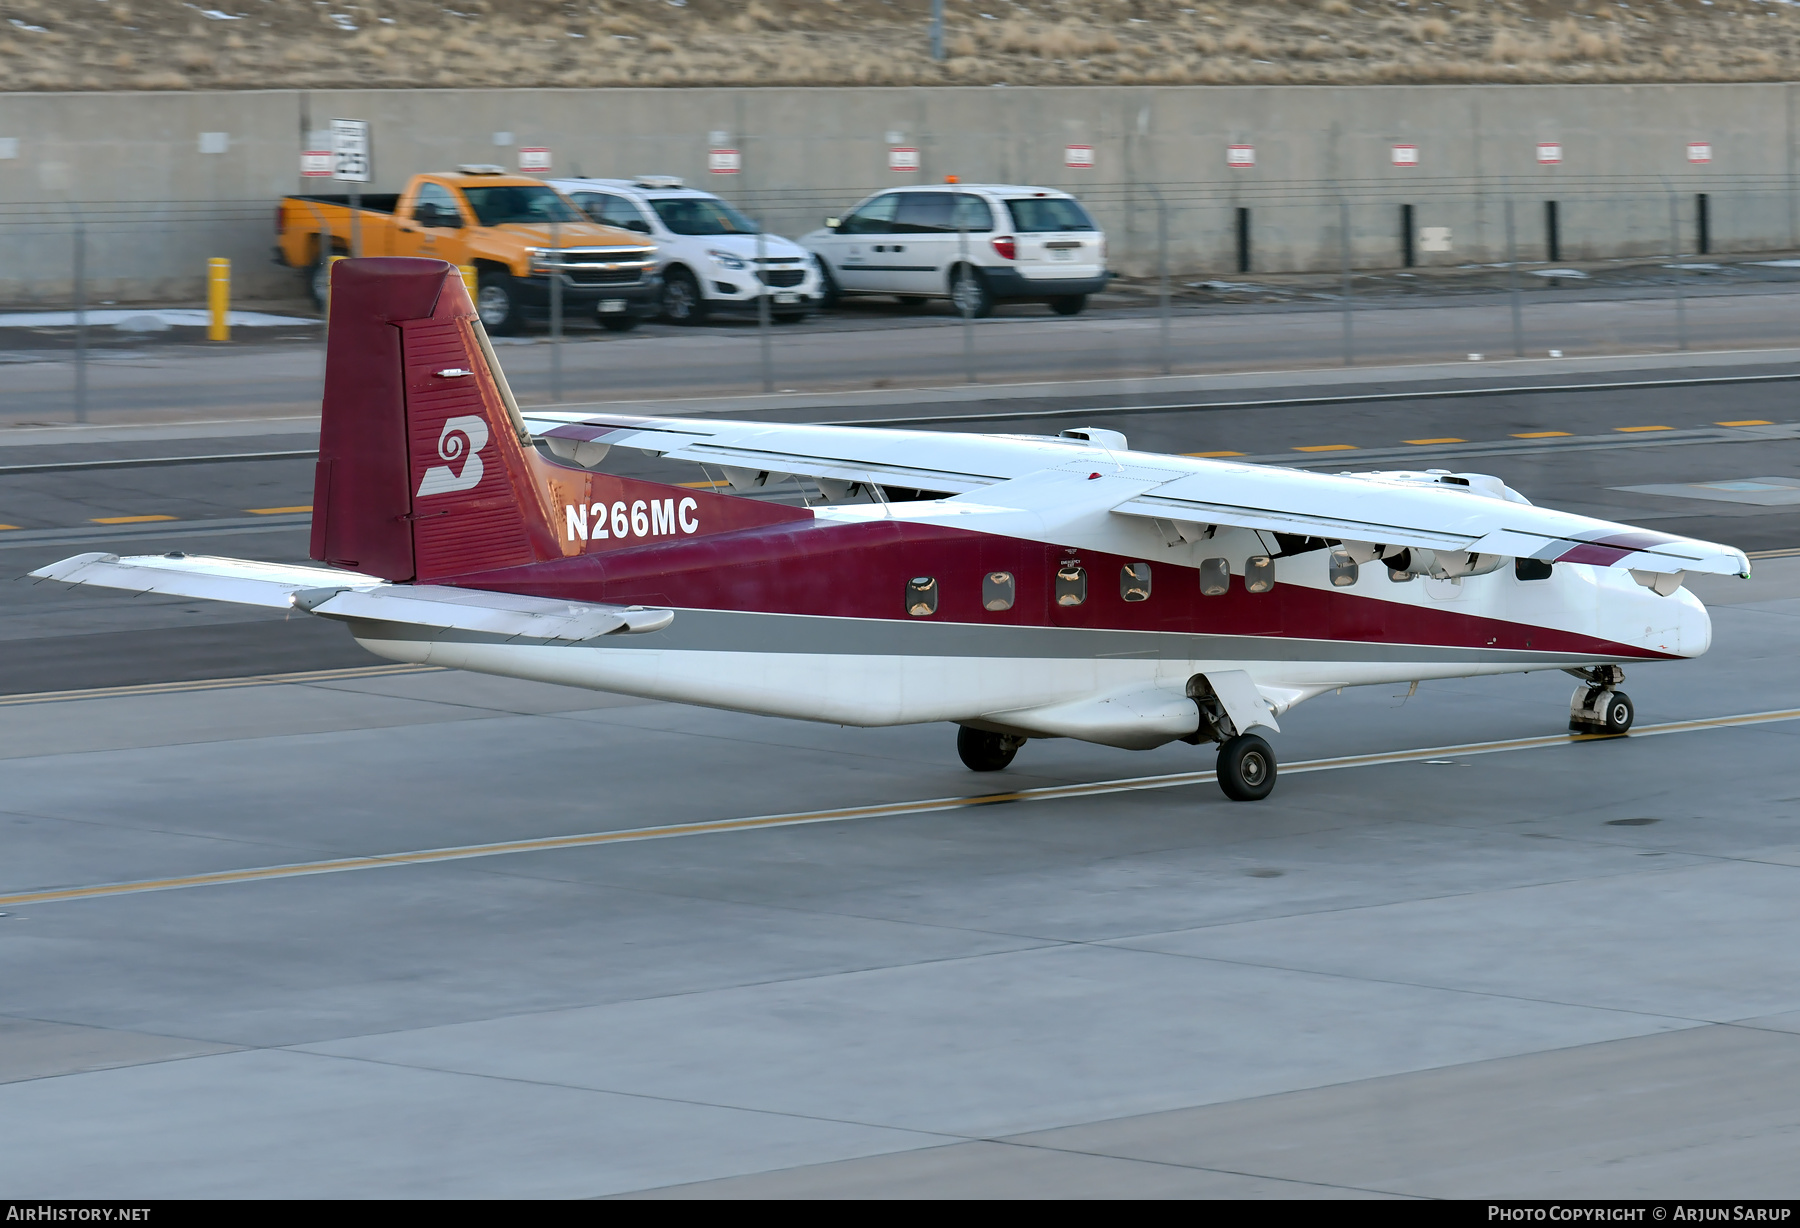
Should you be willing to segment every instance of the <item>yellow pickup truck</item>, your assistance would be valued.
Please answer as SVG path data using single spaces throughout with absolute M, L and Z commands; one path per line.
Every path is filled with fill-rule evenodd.
M 327 298 L 330 257 L 339 254 L 433 257 L 477 270 L 476 307 L 485 327 L 494 335 L 521 331 L 527 319 L 548 317 L 558 281 L 564 319 L 591 312 L 603 326 L 622 332 L 660 311 L 662 286 L 656 271 L 656 250 L 641 234 L 592 222 L 555 189 L 536 179 L 506 174 L 500 167 L 462 166 L 457 172 L 416 174 L 399 194 L 363 194 L 354 208 L 348 195 L 296 195 L 283 198 L 276 213 L 276 262 L 306 271 L 314 299 L 322 308 Z

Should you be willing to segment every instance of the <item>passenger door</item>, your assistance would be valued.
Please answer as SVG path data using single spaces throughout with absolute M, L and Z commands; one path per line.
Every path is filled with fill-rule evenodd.
M 892 287 L 883 283 L 885 273 L 879 266 L 887 259 L 887 249 L 895 229 L 895 217 L 902 193 L 888 193 L 870 200 L 842 220 L 835 234 L 822 244 L 841 287 L 846 290 L 881 291 L 893 292 Z
M 459 265 L 465 263 L 463 245 L 458 242 L 463 221 L 459 202 L 447 188 L 437 183 L 427 182 L 420 184 L 410 203 L 401 202 L 402 215 L 396 218 L 394 228 L 393 255 L 443 259 Z

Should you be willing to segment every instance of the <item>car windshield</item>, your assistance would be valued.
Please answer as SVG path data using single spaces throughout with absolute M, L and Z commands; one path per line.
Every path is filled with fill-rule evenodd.
M 760 228 L 757 224 L 724 201 L 712 198 L 659 198 L 650 202 L 665 226 L 673 233 L 683 235 L 715 235 L 756 234 Z
M 553 189 L 546 186 L 509 185 L 486 187 L 465 187 L 463 191 L 481 226 L 495 226 L 514 223 L 539 224 L 550 222 L 576 222 L 584 219 Z
M 1017 233 L 1035 233 L 1065 231 L 1094 231 L 1096 227 L 1077 201 L 1064 197 L 1013 198 L 1006 202 Z

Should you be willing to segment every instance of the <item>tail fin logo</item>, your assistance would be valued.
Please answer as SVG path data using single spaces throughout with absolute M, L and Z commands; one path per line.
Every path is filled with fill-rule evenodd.
M 489 430 L 485 420 L 478 416 L 457 416 L 445 420 L 438 443 L 438 456 L 452 464 L 466 455 L 466 460 L 459 473 L 448 464 L 429 467 L 422 480 L 416 497 L 469 490 L 479 484 L 484 474 L 484 464 L 479 454 L 489 441 Z

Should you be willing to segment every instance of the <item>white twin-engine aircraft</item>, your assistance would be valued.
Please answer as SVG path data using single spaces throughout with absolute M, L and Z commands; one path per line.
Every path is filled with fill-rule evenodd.
M 1004 768 L 1028 738 L 1067 737 L 1136 750 L 1178 740 L 1218 743 L 1218 782 L 1233 800 L 1261 799 L 1272 789 L 1277 760 L 1263 736 L 1293 704 L 1336 687 L 1551 669 L 1580 677 L 1569 715 L 1576 731 L 1622 734 L 1633 722 L 1620 663 L 1700 656 L 1711 642 L 1707 611 L 1682 585 L 1687 572 L 1749 575 L 1742 551 L 1536 507 L 1492 476 L 1434 471 L 1332 475 L 1131 451 L 1119 433 L 1092 428 L 1044 438 L 519 411 L 454 267 L 435 260 L 370 257 L 335 264 L 311 552 L 320 568 L 196 556 L 79 555 L 32 573 L 49 579 L 295 609 L 346 623 L 357 641 L 379 656 L 699 705 L 858 726 L 952 721 L 962 762 L 978 772 Z M 672 487 L 599 470 L 615 447 L 695 463 L 704 481 Z M 805 506 L 752 497 L 793 480 Z

